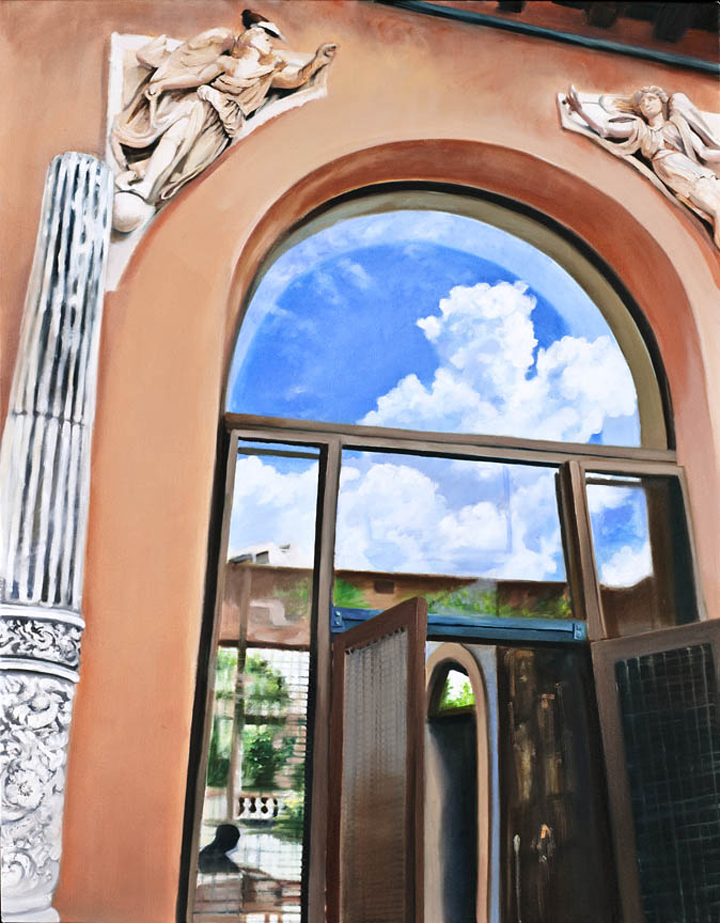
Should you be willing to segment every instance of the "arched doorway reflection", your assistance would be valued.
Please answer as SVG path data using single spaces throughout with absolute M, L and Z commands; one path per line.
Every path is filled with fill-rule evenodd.
M 425 853 L 426 857 L 425 906 L 427 917 L 442 923 L 487 923 L 488 909 L 491 842 L 491 772 L 488 742 L 488 707 L 486 691 L 480 667 L 469 649 L 457 643 L 443 643 L 429 657 L 426 664 L 426 709 Z

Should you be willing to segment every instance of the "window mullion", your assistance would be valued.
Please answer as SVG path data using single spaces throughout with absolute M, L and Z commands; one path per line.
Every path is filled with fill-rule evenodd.
M 334 547 L 342 446 L 338 437 L 329 440 L 321 469 L 321 481 L 318 499 L 315 599 L 313 614 L 314 625 L 311 635 L 311 668 L 310 687 L 312 698 L 312 768 L 310 802 L 309 846 L 308 861 L 303 865 L 308 869 L 307 888 L 307 922 L 318 923 L 324 919 L 326 898 L 325 885 L 327 835 L 326 823 L 328 804 L 329 762 L 329 730 L 331 679 L 331 655 L 330 610 L 332 600 Z
M 584 484 L 584 471 L 579 462 L 572 460 L 563 465 L 560 473 L 561 493 L 561 511 L 565 534 L 569 574 L 575 606 L 579 609 L 578 616 L 586 621 L 589 641 L 605 638 L 607 634 L 603 616 L 593 550 L 589 512 Z
M 204 683 L 204 716 L 195 783 L 194 812 L 190 850 L 187 902 L 187 919 L 191 921 L 194 911 L 198 871 L 198 860 L 200 849 L 200 838 L 204 801 L 208 757 L 211 734 L 214 698 L 214 677 L 225 585 L 226 567 L 233 499 L 238 440 L 236 431 L 231 431 L 220 440 L 219 457 L 224 456 L 224 476 L 223 480 L 224 496 L 215 578 L 214 610 L 212 624 L 212 634 L 209 641 L 207 666 L 205 672 L 199 667 L 198 688 Z M 191 742 L 191 765 L 193 761 L 193 751 Z M 201 652 L 204 645 L 201 640 Z

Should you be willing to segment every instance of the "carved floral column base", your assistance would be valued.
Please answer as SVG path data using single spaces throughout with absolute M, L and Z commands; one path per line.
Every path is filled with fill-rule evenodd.
M 35 923 L 60 920 L 57 912 L 50 907 L 59 869 L 66 758 L 83 623 L 75 612 L 36 606 L 0 603 L 0 700 L 0 781 L 3 807 L 2 828 L 2 920 Z

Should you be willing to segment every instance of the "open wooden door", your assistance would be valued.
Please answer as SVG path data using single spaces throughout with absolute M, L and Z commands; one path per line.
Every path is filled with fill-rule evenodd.
M 427 608 L 425 601 L 413 598 L 334 638 L 331 725 L 331 781 L 328 840 L 328 923 L 423 923 L 423 751 L 425 708 L 424 668 Z
M 624 923 L 700 923 L 720 918 L 720 621 L 708 621 L 620 639 L 596 642 L 592 648 L 605 752 L 616 861 Z

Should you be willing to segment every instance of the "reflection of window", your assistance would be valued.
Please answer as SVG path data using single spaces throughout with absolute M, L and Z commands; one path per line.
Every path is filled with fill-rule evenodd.
M 229 516 L 229 556 L 223 571 L 223 592 L 212 702 L 212 724 L 199 835 L 200 855 L 193 899 L 194 919 L 201 923 L 219 913 L 232 919 L 248 913 L 283 913 L 284 921 L 299 920 L 306 793 L 305 773 L 308 744 L 308 720 L 310 613 L 313 595 L 312 551 L 315 531 L 314 510 L 319 464 L 319 452 L 282 450 L 271 444 L 243 444 L 235 466 L 235 502 Z M 282 478 L 304 483 L 309 507 L 304 536 L 295 519 L 294 544 L 269 541 L 263 526 Z M 240 833 L 227 853 L 228 830 Z M 259 472 L 267 478 L 260 490 L 254 479 Z M 309 567 L 305 559 L 304 546 L 311 548 Z M 296 507 L 287 513 L 296 518 L 303 512 Z
M 324 848 L 331 763 L 325 731 L 329 720 L 331 634 L 371 620 L 381 611 L 418 596 L 427 602 L 429 638 L 481 640 L 496 654 L 509 650 L 506 720 L 514 735 L 511 749 L 495 756 L 521 792 L 543 790 L 559 816 L 517 808 L 517 852 L 511 829 L 502 830 L 505 865 L 551 859 L 555 848 L 572 855 L 580 839 L 552 798 L 575 798 L 568 746 L 570 724 L 589 752 L 598 746 L 592 690 L 582 702 L 553 685 L 561 664 L 576 663 L 591 676 L 586 643 L 683 624 L 698 619 L 680 477 L 667 437 L 662 404 L 649 353 L 624 306 L 605 280 L 552 232 L 514 214 L 512 237 L 506 210 L 449 197 L 458 214 L 439 211 L 438 198 L 409 195 L 402 211 L 323 217 L 324 230 L 291 239 L 257 285 L 239 338 L 228 391 L 232 498 L 225 515 L 228 554 L 222 569 L 216 682 L 204 807 L 198 827 L 201 846 L 222 823 L 237 823 L 241 831 L 236 889 L 211 903 L 218 883 L 196 878 L 195 923 L 209 923 L 208 913 L 274 913 L 298 921 L 302 881 L 309 904 L 321 908 L 325 899 Z M 431 713 L 448 727 L 476 703 L 465 672 L 448 669 Z M 261 687 L 281 695 L 272 707 L 253 701 L 258 659 L 267 665 Z M 495 897 L 511 914 L 535 898 L 507 893 Z M 604 795 L 599 781 L 582 790 L 601 816 Z M 552 892 L 537 872 L 537 904 Z M 224 674 L 229 649 L 235 657 L 231 679 Z M 362 741 L 353 738 L 351 751 L 361 762 Z M 537 248 L 544 240 L 557 259 Z M 547 911 L 562 920 L 563 906 Z
M 632 477 L 590 473 L 586 477 L 587 493 L 596 563 L 598 571 L 603 616 L 610 634 L 617 635 L 695 621 L 696 603 L 691 578 L 692 564 L 678 478 L 655 476 Z

